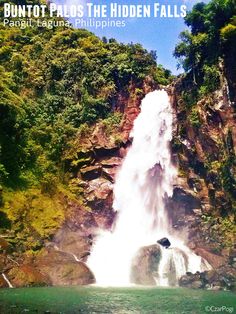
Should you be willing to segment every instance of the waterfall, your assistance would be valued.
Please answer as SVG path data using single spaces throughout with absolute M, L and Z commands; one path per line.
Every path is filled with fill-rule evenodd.
M 8 285 L 9 288 L 15 288 L 13 286 L 7 277 L 3 272 L 2 275 L 2 276 L 5 281 Z
M 187 271 L 201 271 L 204 267 L 201 258 L 193 253 L 189 248 L 185 246 L 183 241 L 174 235 L 168 218 L 164 198 L 172 196 L 174 180 L 177 174 L 177 170 L 171 162 L 170 142 L 172 138 L 172 131 L 173 115 L 171 105 L 167 94 L 164 90 L 149 93 L 142 101 L 140 113 L 134 122 L 134 126 L 131 135 L 133 142 L 124 160 L 121 168 L 117 175 L 114 187 L 114 199 L 113 208 L 119 213 L 112 231 L 101 231 L 95 243 L 88 261 L 88 265 L 95 274 L 97 284 L 107 286 L 125 286 L 130 285 L 130 273 L 133 258 L 141 247 L 152 244 L 162 237 L 168 237 L 172 245 L 169 249 L 161 249 L 161 259 L 158 271 L 157 285 L 169 285 L 168 272 L 171 264 L 174 269 L 176 280 Z

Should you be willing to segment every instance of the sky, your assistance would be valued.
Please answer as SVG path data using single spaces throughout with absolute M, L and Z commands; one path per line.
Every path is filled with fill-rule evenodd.
M 151 17 L 149 18 L 137 18 L 119 19 L 121 20 L 125 20 L 127 26 L 123 27 L 108 27 L 104 28 L 86 27 L 91 31 L 100 37 L 115 38 L 117 41 L 125 43 L 141 43 L 148 51 L 153 50 L 157 51 L 157 63 L 172 71 L 173 74 L 181 73 L 181 69 L 177 70 L 177 61 L 173 56 L 174 47 L 179 42 L 179 33 L 187 28 L 183 18 L 169 18 Z M 162 5 L 167 5 L 176 6 L 186 5 L 189 11 L 196 2 L 210 2 L 207 0 L 54 0 L 56 4 L 65 4 L 69 5 L 74 4 L 81 4 L 85 5 L 88 1 L 94 4 L 106 4 L 109 6 L 111 2 L 126 5 L 149 4 L 153 7 L 154 3 L 158 2 Z M 73 20 L 71 20 L 72 24 Z

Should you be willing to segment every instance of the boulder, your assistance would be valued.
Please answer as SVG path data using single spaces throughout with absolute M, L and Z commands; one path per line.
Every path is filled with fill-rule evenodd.
M 11 269 L 8 273 L 7 276 L 14 288 L 15 287 L 20 287 L 37 286 L 41 286 L 50 285 L 50 280 L 47 274 L 43 274 L 38 270 L 34 267 L 30 265 L 19 265 L 21 266 L 16 266 Z
M 215 291 L 219 291 L 223 289 L 222 288 L 220 285 L 211 287 L 210 288 L 209 290 Z
M 145 285 L 156 285 L 156 282 L 155 277 L 157 277 L 158 266 L 161 258 L 161 250 L 160 245 L 156 244 L 148 246 L 147 246 L 140 248 L 132 262 L 131 275 L 131 282 L 136 284 Z
M 221 282 L 221 286 L 222 286 L 227 289 L 235 291 L 236 285 L 236 269 L 229 265 L 225 263 L 226 264 L 222 265 L 218 270 L 217 268 L 217 272 L 219 276 L 219 281 Z
M 156 242 L 158 243 L 164 247 L 167 248 L 169 248 L 171 244 L 169 240 L 167 240 L 169 239 L 165 237 L 161 239 Z
M 80 231 L 73 231 L 68 228 L 64 228 L 64 229 L 59 230 L 55 236 L 54 236 L 52 245 L 54 245 L 54 248 L 57 248 L 57 250 L 65 252 L 72 255 L 74 254 L 78 259 L 83 259 L 87 256 L 92 244 L 92 238 L 91 234 L 85 235 Z
M 226 263 L 226 258 L 222 256 L 214 254 L 210 252 L 203 248 L 199 248 L 199 247 L 195 249 L 195 253 L 200 256 L 204 258 L 215 270 Z
M 235 281 L 236 275 L 235 271 L 231 269 L 227 266 L 225 266 L 217 270 L 212 270 L 201 272 L 203 273 L 197 272 L 196 274 L 188 273 L 180 278 L 179 283 L 179 285 L 183 287 L 196 289 L 201 288 L 203 288 L 209 290 L 233 290 L 234 292 L 235 286 Z
M 56 285 L 60 286 L 65 285 L 84 285 L 91 284 L 95 282 L 95 278 L 93 274 L 87 266 L 82 262 L 76 261 L 74 257 L 70 254 L 64 252 L 58 251 L 52 250 L 54 249 L 49 249 L 44 252 L 37 258 L 36 263 L 36 267 L 41 270 L 39 271 L 44 275 L 48 276 L 50 280 L 52 285 Z
M 192 272 L 188 272 L 179 279 L 179 286 L 189 288 L 196 289 L 203 288 L 204 286 L 204 281 L 200 273 L 198 272 L 195 274 L 190 273 Z
M 203 284 L 201 280 L 195 280 L 197 281 L 193 281 L 191 285 L 191 288 L 194 289 L 199 289 L 203 287 Z
M 216 271 L 215 270 L 212 270 L 204 272 L 204 278 L 207 283 L 207 284 L 211 285 L 216 281 L 218 281 L 219 277 Z

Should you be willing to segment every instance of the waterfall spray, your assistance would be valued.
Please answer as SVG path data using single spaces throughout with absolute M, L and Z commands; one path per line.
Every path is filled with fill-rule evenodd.
M 172 138 L 172 132 L 173 114 L 168 95 L 165 91 L 155 91 L 146 95 L 141 104 L 141 112 L 134 122 L 134 126 L 131 135 L 133 142 L 124 160 L 121 168 L 117 175 L 114 187 L 114 200 L 113 207 L 119 214 L 112 231 L 101 231 L 89 257 L 88 264 L 94 273 L 98 285 L 113 286 L 125 286 L 130 285 L 130 273 L 133 258 L 141 247 L 152 244 L 162 237 L 168 237 L 172 245 L 170 249 L 161 248 L 162 257 L 157 271 L 158 277 L 156 281 L 158 285 L 169 285 L 168 274 L 170 264 L 174 266 L 176 280 L 189 271 L 195 272 L 204 270 L 205 265 L 200 257 L 194 254 L 189 248 L 185 246 L 183 241 L 174 235 L 167 213 L 164 201 L 166 197 L 172 197 L 173 185 L 177 172 L 171 161 L 170 142 Z

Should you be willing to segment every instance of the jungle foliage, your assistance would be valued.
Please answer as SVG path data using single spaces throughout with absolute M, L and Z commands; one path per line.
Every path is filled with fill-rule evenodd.
M 67 143 L 74 137 L 81 126 L 93 124 L 100 119 L 106 119 L 114 114 L 114 104 L 119 94 L 128 94 L 130 84 L 141 87 L 146 76 L 151 76 L 157 83 L 168 84 L 171 76 L 169 71 L 156 64 L 156 52 L 149 52 L 139 44 L 127 44 L 119 43 L 113 39 L 100 39 L 87 30 L 59 27 L 52 29 L 33 27 L 22 29 L 14 27 L 6 27 L 0 25 L 0 92 L 0 183 L 15 188 L 22 188 L 37 185 L 42 185 L 44 190 L 52 182 L 57 181 L 63 171 L 62 156 L 67 147 Z
M 230 71 L 233 77 L 236 78 L 236 70 L 233 56 L 236 54 L 236 5 L 235 0 L 213 0 L 207 4 L 203 2 L 197 3 L 187 15 L 185 19 L 185 23 L 191 29 L 185 31 L 180 34 L 180 41 L 175 48 L 174 55 L 178 60 L 179 66 L 182 66 L 186 73 L 186 79 L 194 83 L 190 85 L 189 91 L 185 95 L 187 102 L 191 105 L 198 99 L 219 88 L 222 62 L 225 68 L 225 72 Z

